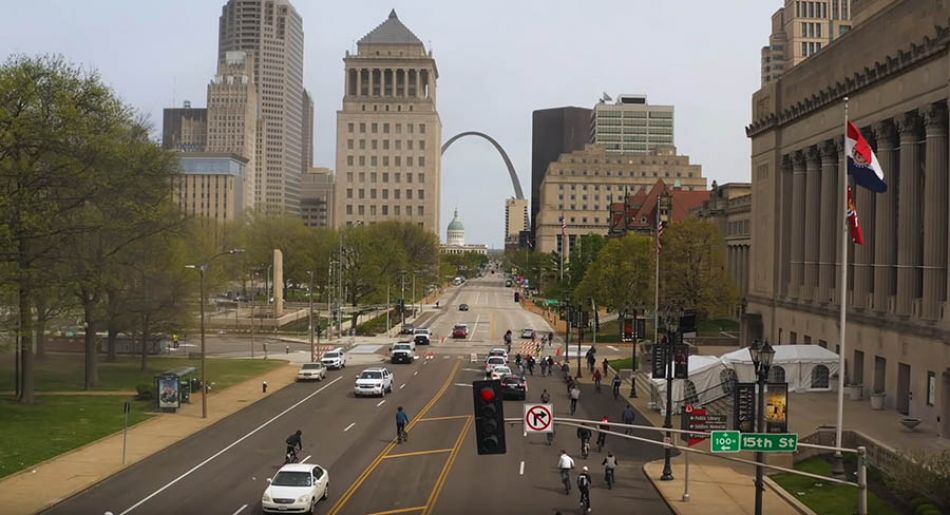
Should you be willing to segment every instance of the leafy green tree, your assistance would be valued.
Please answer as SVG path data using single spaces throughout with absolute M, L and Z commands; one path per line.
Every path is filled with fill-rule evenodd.
M 575 289 L 583 279 L 587 271 L 607 242 L 607 238 L 601 235 L 593 234 L 589 234 L 580 237 L 570 255 L 570 286 Z
M 722 249 L 725 244 L 716 224 L 696 218 L 689 218 L 683 222 L 671 225 L 664 231 L 661 261 L 661 276 L 660 299 L 661 306 L 675 312 L 693 308 L 701 319 L 718 316 L 727 316 L 731 308 L 735 305 L 738 294 L 725 266 Z
M 652 238 L 636 233 L 631 233 L 621 238 L 608 240 L 592 262 L 574 293 L 575 301 L 594 299 L 598 305 L 620 313 L 627 313 L 636 308 L 644 309 L 653 303 L 654 246 Z

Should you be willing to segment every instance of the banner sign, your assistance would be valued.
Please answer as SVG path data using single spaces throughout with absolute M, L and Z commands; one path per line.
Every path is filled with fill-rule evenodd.
M 688 345 L 680 343 L 673 346 L 674 375 L 674 379 L 688 379 Z
M 755 432 L 756 410 L 756 384 L 739 382 L 736 386 L 734 401 L 734 425 L 735 429 L 741 432 Z
M 765 433 L 788 433 L 788 383 L 767 383 L 765 397 Z
M 668 355 L 668 346 L 654 344 L 652 348 L 652 377 L 656 379 L 661 379 L 666 378 L 666 374 Z
M 159 409 L 166 410 L 174 410 L 180 407 L 179 386 L 179 377 L 176 375 L 161 375 L 157 377 L 158 389 L 158 403 Z

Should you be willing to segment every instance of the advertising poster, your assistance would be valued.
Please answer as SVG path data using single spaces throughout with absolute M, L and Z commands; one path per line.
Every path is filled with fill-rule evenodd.
M 674 379 L 688 379 L 688 345 L 684 344 L 676 344 L 673 351 L 674 369 Z
M 179 380 L 177 376 L 171 375 L 166 376 L 160 376 L 157 378 L 158 386 L 158 397 L 159 409 L 168 409 L 173 410 L 179 408 Z
M 766 427 L 765 432 L 770 433 L 788 433 L 788 387 L 787 383 L 769 383 L 766 385 L 765 402 L 765 423 Z

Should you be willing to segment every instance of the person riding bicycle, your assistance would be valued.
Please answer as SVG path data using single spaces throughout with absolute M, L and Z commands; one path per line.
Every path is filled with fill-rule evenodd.
M 577 482 L 580 493 L 580 499 L 581 505 L 587 512 L 591 512 L 590 501 L 590 497 L 591 477 L 589 473 L 588 467 L 584 466 L 582 471 L 577 478 Z
M 586 427 L 579 427 L 577 430 L 577 436 L 581 442 L 581 450 L 582 454 L 586 457 L 588 455 L 589 451 L 590 440 L 592 436 L 592 433 L 590 429 Z
M 550 403 L 550 393 L 545 389 L 544 389 L 540 397 L 540 402 L 545 404 Z
M 614 398 L 617 399 L 620 395 L 621 380 L 619 375 L 615 375 L 615 376 L 612 382 L 612 390 Z
M 405 427 L 409 420 L 409 419 L 402 406 L 398 406 L 395 417 L 396 419 L 397 437 L 397 441 L 402 441 L 405 434 Z
M 593 375 L 593 379 L 595 387 L 595 392 L 600 392 L 601 390 L 602 375 L 599 369 L 598 369 L 594 371 Z
M 598 449 L 602 449 L 605 444 L 606 436 L 605 431 L 609 430 L 609 420 L 607 416 L 604 416 L 601 421 L 599 428 L 597 440 Z
M 563 482 L 565 486 L 565 493 L 569 495 L 570 489 L 570 470 L 574 468 L 574 461 L 565 450 L 562 450 L 557 465 Z
M 302 438 L 301 440 L 302 431 L 298 429 L 295 433 L 289 436 L 286 440 L 287 449 L 285 454 L 290 457 L 296 462 L 297 456 L 297 449 L 302 450 Z
M 610 452 L 608 452 L 608 456 L 604 458 L 602 464 L 605 468 L 605 481 L 608 485 L 608 488 L 611 488 L 615 478 L 615 470 L 618 464 L 617 458 Z

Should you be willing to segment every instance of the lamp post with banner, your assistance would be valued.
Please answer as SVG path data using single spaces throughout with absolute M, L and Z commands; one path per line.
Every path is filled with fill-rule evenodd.
M 764 341 L 754 341 L 750 348 L 750 352 L 757 378 L 757 391 L 758 395 L 757 408 L 757 430 L 760 434 L 765 432 L 765 385 L 775 352 L 765 339 Z M 764 489 L 762 464 L 764 457 L 763 452 L 756 452 L 756 462 L 755 497 L 755 515 L 761 515 Z

